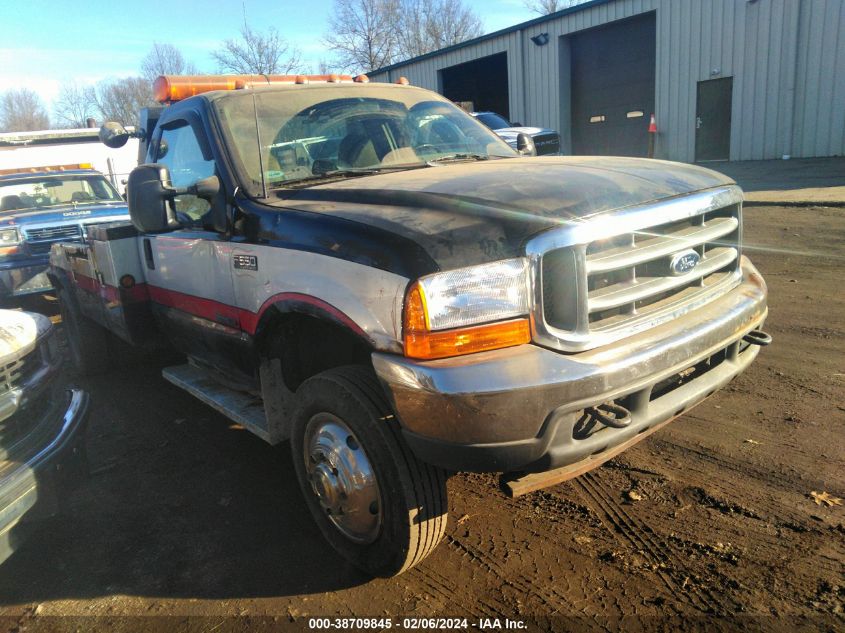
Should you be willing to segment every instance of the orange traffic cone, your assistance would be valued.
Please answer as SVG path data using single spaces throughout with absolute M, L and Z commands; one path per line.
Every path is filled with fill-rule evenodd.
M 648 129 L 648 158 L 654 158 L 655 146 L 655 140 L 657 129 L 655 120 L 655 116 L 652 112 Z

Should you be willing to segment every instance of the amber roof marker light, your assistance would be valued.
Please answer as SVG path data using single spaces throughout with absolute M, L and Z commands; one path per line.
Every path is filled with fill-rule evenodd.
M 75 170 L 93 169 L 93 163 L 79 163 L 77 164 L 54 165 L 31 167 L 7 169 L 0 170 L 0 175 L 5 175 L 50 172 L 61 172 Z
M 163 75 L 158 77 L 153 84 L 154 101 L 163 104 L 169 104 L 206 92 L 221 90 L 236 90 L 271 85 L 300 85 L 312 83 L 349 83 L 355 81 L 351 75 L 335 74 L 313 75 L 298 75 Z

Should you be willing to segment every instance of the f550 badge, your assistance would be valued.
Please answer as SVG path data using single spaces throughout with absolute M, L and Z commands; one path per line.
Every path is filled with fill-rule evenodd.
M 258 271 L 257 257 L 252 255 L 247 255 L 237 254 L 233 256 L 234 269 Z

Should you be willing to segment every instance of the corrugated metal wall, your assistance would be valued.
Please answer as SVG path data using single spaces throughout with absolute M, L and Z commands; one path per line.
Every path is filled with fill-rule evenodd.
M 503 51 L 508 53 L 509 99 L 512 120 L 560 129 L 565 148 L 570 136 L 568 34 L 650 11 L 657 11 L 656 119 L 659 131 L 657 155 L 676 160 L 694 161 L 697 81 L 734 76 L 731 139 L 731 160 L 779 158 L 785 153 L 797 157 L 845 155 L 845 0 L 615 0 L 583 7 L 579 11 L 416 61 L 410 61 L 383 73 L 370 73 L 374 81 L 391 81 L 403 74 L 415 85 L 438 90 L 438 70 Z M 534 46 L 529 37 L 546 32 L 551 38 L 546 46 Z
M 803 0 L 800 22 L 800 34 L 798 52 L 798 69 L 796 87 L 796 111 L 793 152 L 797 156 L 824 156 L 845 154 L 845 0 Z

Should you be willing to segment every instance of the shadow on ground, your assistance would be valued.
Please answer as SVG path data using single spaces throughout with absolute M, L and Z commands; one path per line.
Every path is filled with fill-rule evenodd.
M 780 160 L 725 162 L 711 162 L 700 165 L 723 173 L 732 178 L 747 192 L 819 188 L 845 186 L 845 157 L 833 157 L 831 158 L 819 158 Z
M 327 548 L 309 514 L 294 479 L 288 444 L 273 448 L 161 379 L 158 368 L 143 367 L 80 383 L 93 395 L 88 440 L 91 479 L 69 498 L 66 511 L 51 519 L 0 568 L 0 605 L 119 594 L 164 597 L 217 598 L 284 596 L 329 591 L 358 585 L 369 580 Z

